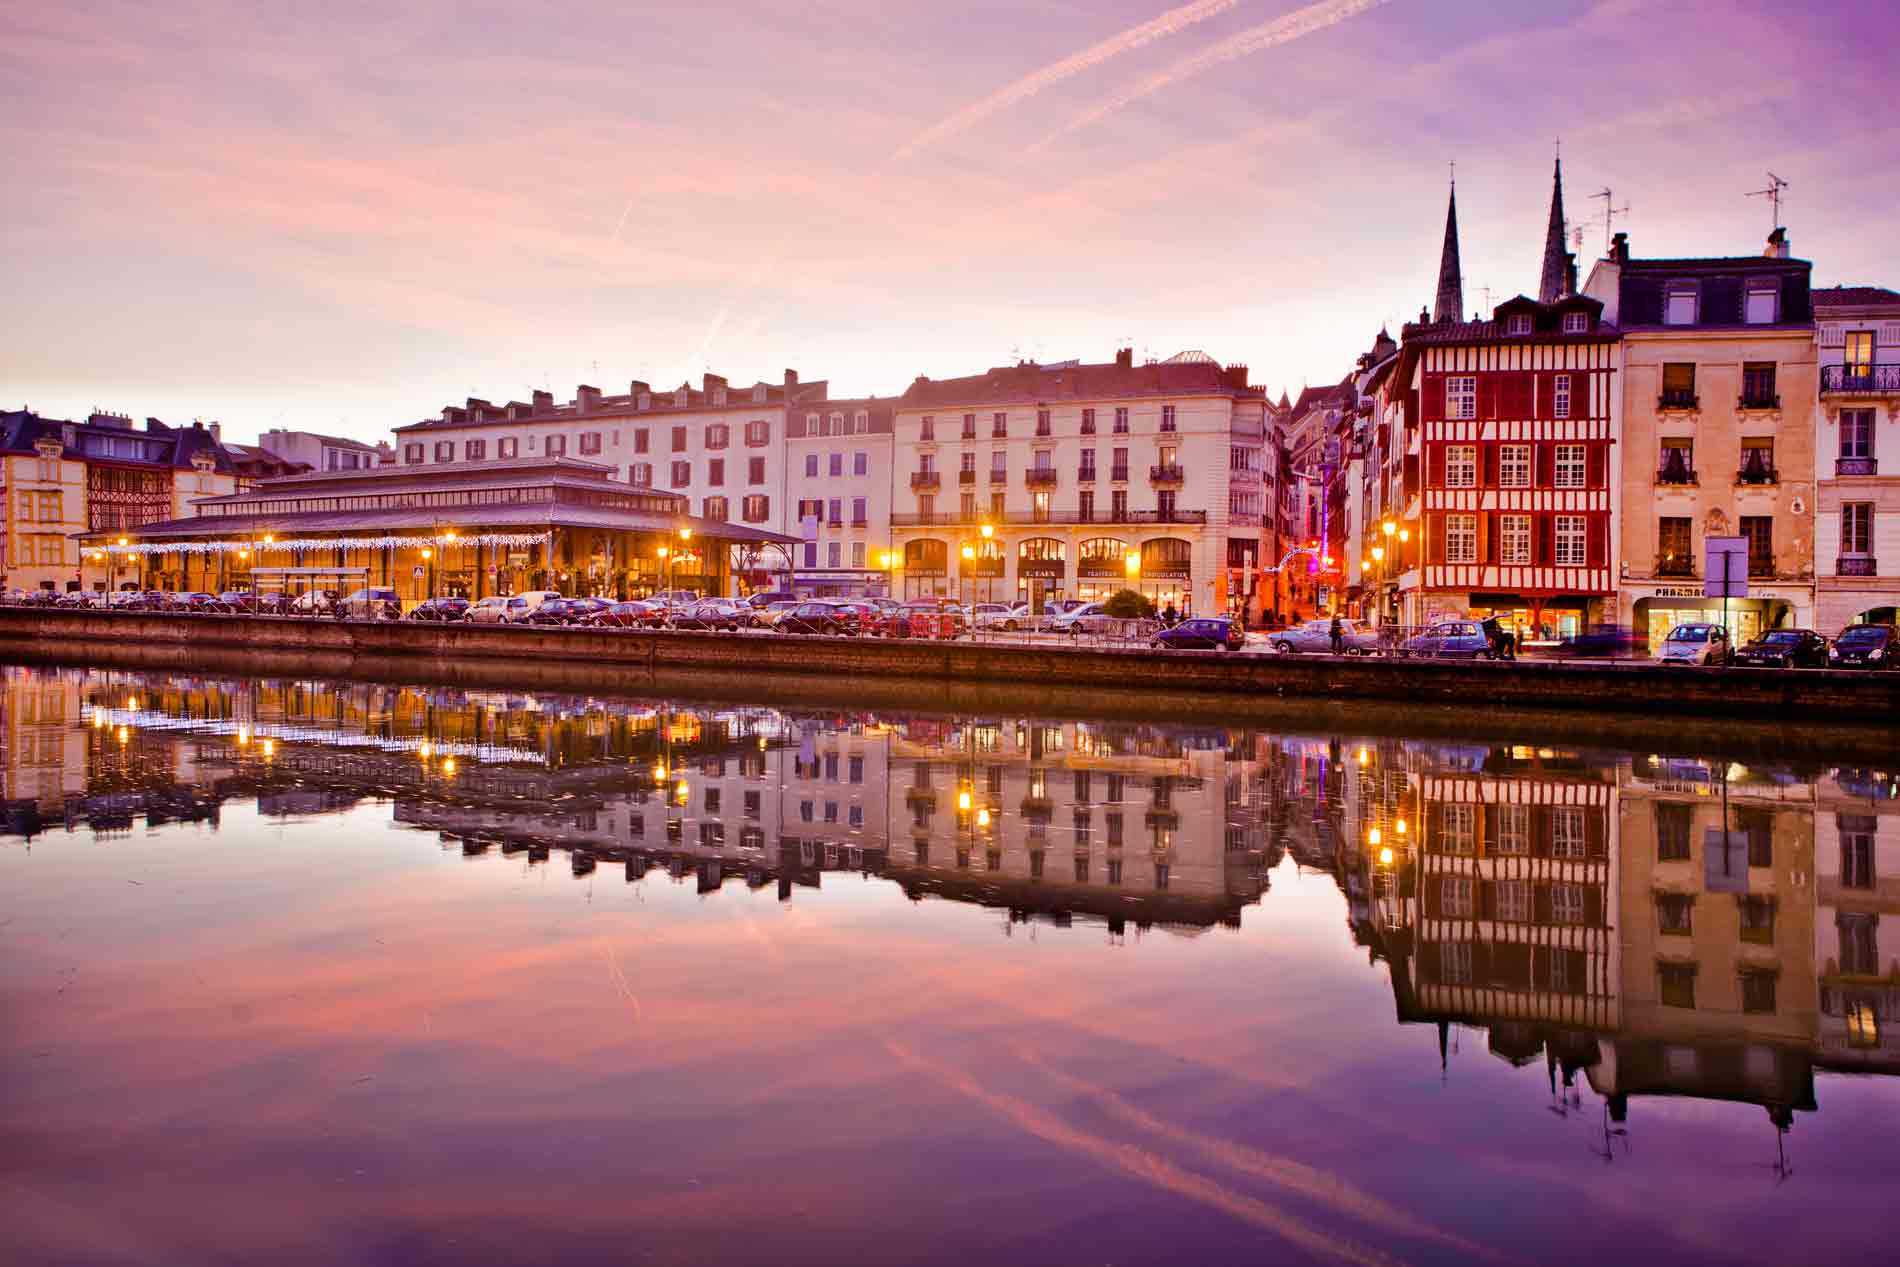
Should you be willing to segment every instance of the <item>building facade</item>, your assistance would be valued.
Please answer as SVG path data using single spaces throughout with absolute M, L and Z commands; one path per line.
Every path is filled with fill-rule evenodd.
M 893 403 L 888 400 L 860 399 L 815 402 L 789 410 L 786 428 L 787 509 L 791 517 L 784 531 L 798 538 L 789 588 L 803 596 L 859 596 L 888 594 L 890 579 Z M 755 578 L 761 588 L 773 578 L 763 574 Z
M 1725 600 L 1703 596 L 1707 537 L 1746 537 L 1748 544 L 1748 597 L 1727 602 L 1732 636 L 1740 643 L 1776 627 L 1809 627 L 1813 623 L 1816 471 L 1811 405 L 1816 395 L 1816 367 L 1809 291 L 1810 263 L 1790 257 L 1786 238 L 1778 229 L 1761 257 L 1634 260 L 1622 233 L 1593 271 L 1585 292 L 1604 303 L 1603 317 L 1623 330 L 1619 619 L 1655 648 L 1678 621 L 1721 618 Z
M 1815 446 L 1818 480 L 1815 527 L 1816 629 L 1830 636 L 1855 621 L 1894 621 L 1900 604 L 1900 293 L 1878 287 L 1839 287 L 1812 291 L 1820 388 L 1815 409 Z
M 312 471 L 328 471 L 366 469 L 395 459 L 394 449 L 387 443 L 372 445 L 349 438 L 278 428 L 262 433 L 256 447 L 287 462 L 302 464 Z
M 906 598 L 941 595 L 969 601 L 1099 600 L 1123 588 L 1137 589 L 1159 605 L 1200 613 L 1265 610 L 1260 551 L 1266 507 L 1265 392 L 1247 385 L 1247 370 L 1192 353 L 1138 367 L 1125 349 L 1110 363 L 1020 364 L 952 380 L 918 379 L 897 402 L 894 429 L 892 538 L 897 556 L 894 592 Z

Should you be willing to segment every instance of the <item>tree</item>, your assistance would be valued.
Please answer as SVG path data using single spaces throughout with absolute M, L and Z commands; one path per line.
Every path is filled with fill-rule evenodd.
M 1108 616 L 1125 619 L 1154 617 L 1156 611 L 1154 602 L 1137 592 L 1129 589 L 1123 589 L 1108 598 L 1104 603 L 1103 612 Z

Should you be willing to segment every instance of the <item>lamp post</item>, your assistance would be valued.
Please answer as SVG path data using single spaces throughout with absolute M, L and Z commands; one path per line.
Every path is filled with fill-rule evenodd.
M 979 534 L 986 546 L 990 543 L 994 535 L 994 526 L 985 520 L 979 526 Z M 984 602 L 993 601 L 993 592 L 991 579 L 985 569 L 984 576 Z M 988 567 L 988 553 L 986 549 L 981 553 L 984 569 Z
M 885 550 L 879 553 L 878 560 L 881 569 L 886 573 L 887 587 L 887 597 L 895 599 L 896 586 L 895 581 L 895 571 L 899 555 L 894 551 Z
M 962 564 L 959 570 L 959 600 L 963 602 L 963 591 L 964 583 L 973 567 L 976 556 L 976 550 L 973 544 L 965 543 L 961 548 L 960 553 Z M 975 633 L 977 628 L 973 615 L 971 621 L 971 633 Z
M 670 552 L 668 546 L 662 545 L 657 548 L 656 554 L 662 576 L 661 591 L 671 591 L 671 577 Z
M 674 558 L 676 566 L 682 557 L 687 554 L 686 543 L 690 542 L 693 534 L 691 527 L 681 527 L 678 531 L 678 536 L 681 546 L 675 551 Z
M 429 565 L 428 592 L 422 596 L 427 599 L 435 596 L 435 551 L 426 546 L 422 546 L 422 561 Z

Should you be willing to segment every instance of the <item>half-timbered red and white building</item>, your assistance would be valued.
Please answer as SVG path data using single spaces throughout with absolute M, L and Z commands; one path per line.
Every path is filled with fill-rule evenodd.
M 1595 299 L 1571 294 L 1546 303 L 1521 296 L 1498 306 L 1490 321 L 1441 320 L 1405 326 L 1400 358 L 1386 391 L 1403 394 L 1406 429 L 1418 446 L 1419 549 L 1401 598 L 1401 621 L 1415 625 L 1455 617 L 1497 616 L 1527 641 L 1560 638 L 1613 614 L 1616 589 L 1616 466 L 1610 451 L 1619 430 L 1618 331 L 1601 321 L 1602 305 Z

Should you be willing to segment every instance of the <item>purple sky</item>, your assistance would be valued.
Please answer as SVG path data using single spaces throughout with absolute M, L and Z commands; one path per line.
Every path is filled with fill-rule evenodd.
M 1900 283 L 1893 230 L 1900 161 L 1888 73 L 1900 43 L 1889 0 L 1786 5 L 1740 0 L 1178 0 L 964 0 L 958 4 L 868 0 L 518 0 L 514 3 L 169 1 L 163 4 L 30 0 L 0 8 L 0 156 L 12 178 L 0 214 L 0 262 L 8 297 L 0 343 L 0 406 L 223 419 L 236 439 L 281 424 L 372 438 L 471 393 L 496 400 L 716 372 L 747 383 L 791 367 L 844 393 L 897 394 L 919 373 L 948 377 L 1019 357 L 1106 359 L 1121 341 L 1159 357 L 1199 347 L 1277 389 L 1337 379 L 1380 326 L 1414 313 L 1433 291 L 1448 161 L 1457 159 L 1469 307 L 1536 287 L 1553 139 L 1563 136 L 1571 218 L 1585 225 L 1584 268 L 1602 249 L 1600 187 L 1613 186 L 1639 254 L 1752 253 L 1770 224 L 1760 189 L 1770 168 L 1793 183 L 1784 221 L 1821 282 Z

